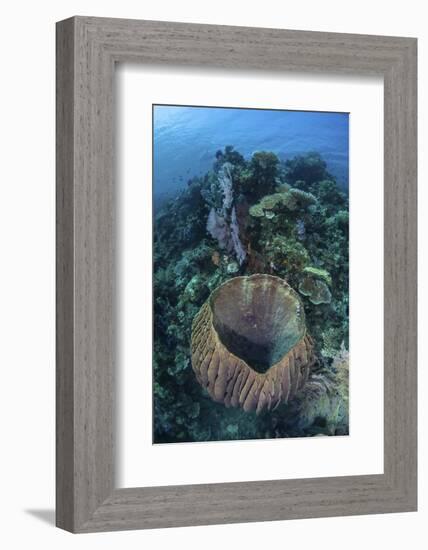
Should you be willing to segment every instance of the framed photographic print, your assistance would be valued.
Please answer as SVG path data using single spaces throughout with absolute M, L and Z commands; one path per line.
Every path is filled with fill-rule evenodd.
M 416 40 L 411 38 L 353 35 L 174 23 L 75 17 L 57 24 L 57 526 L 73 532 L 84 532 L 406 511 L 416 510 Z

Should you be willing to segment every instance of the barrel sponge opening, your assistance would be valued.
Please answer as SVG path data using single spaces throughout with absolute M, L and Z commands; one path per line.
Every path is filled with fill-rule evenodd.
M 236 277 L 218 288 L 211 296 L 210 302 L 213 313 L 213 323 L 219 337 L 228 350 L 244 360 L 258 372 L 265 372 L 285 355 L 305 334 L 305 322 L 303 309 L 299 298 L 292 288 L 283 280 L 269 275 L 255 275 L 251 277 Z

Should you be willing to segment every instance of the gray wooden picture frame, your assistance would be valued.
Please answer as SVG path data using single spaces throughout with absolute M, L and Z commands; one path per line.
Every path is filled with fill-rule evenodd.
M 132 20 L 74 17 L 57 23 L 57 397 L 56 494 L 57 526 L 73 532 L 150 528 L 410 511 L 417 509 L 417 392 L 416 261 L 417 69 L 416 38 L 356 35 Z M 116 62 L 222 68 L 253 71 L 335 72 L 341 74 L 381 75 L 384 80 L 384 394 L 384 473 L 376 475 L 117 489 L 114 484 L 115 452 L 115 325 L 115 203 L 114 160 L 114 71 Z

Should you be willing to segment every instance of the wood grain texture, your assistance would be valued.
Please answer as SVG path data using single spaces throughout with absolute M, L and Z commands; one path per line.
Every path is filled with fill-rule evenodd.
M 74 140 L 73 142 L 74 126 L 73 92 L 74 86 L 74 25 L 70 24 L 62 26 L 61 31 L 57 33 L 56 53 L 58 66 L 62 70 L 57 70 L 56 77 L 57 108 L 56 117 L 56 258 L 56 438 L 56 495 L 57 525 L 66 529 L 72 529 L 74 518 L 74 501 L 73 480 L 74 462 L 73 453 L 74 445 L 73 428 L 74 406 L 74 388 L 73 377 L 74 365 L 73 336 L 74 330 L 73 297 L 74 292 L 73 269 L 74 262 L 73 229 L 74 220 L 73 211 L 74 192 L 73 179 Z
M 295 518 L 409 511 L 416 510 L 417 493 L 416 402 L 416 150 L 416 40 L 411 38 L 372 36 L 158 22 L 76 17 L 57 24 L 57 525 L 72 532 L 84 532 L 288 519 Z M 115 426 L 114 417 L 115 315 L 115 214 L 113 104 L 115 61 L 147 64 L 182 65 L 226 70 L 265 71 L 334 72 L 340 74 L 374 74 L 383 76 L 385 93 L 385 207 L 385 232 L 384 397 L 385 413 L 384 436 L 385 462 L 383 475 L 124 489 L 114 489 Z

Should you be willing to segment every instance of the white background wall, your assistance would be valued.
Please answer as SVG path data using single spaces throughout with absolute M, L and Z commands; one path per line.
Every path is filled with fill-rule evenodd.
M 35 2 L 15 0 L 2 5 L 0 37 L 1 44 L 0 129 L 1 142 L 0 211 L 1 266 L 0 271 L 0 360 L 2 380 L 0 386 L 0 477 L 0 542 L 3 548 L 38 547 L 48 550 L 55 548 L 189 548 L 227 548 L 237 545 L 250 549 L 267 546 L 311 548 L 348 549 L 386 547 L 393 549 L 426 547 L 427 499 L 428 494 L 427 469 L 422 466 L 428 462 L 427 429 L 428 406 L 425 398 L 428 375 L 420 368 L 420 512 L 410 514 L 324 519 L 269 523 L 74 536 L 53 528 L 54 484 L 54 91 L 54 22 L 72 15 L 87 15 L 288 28 L 293 29 L 416 36 L 419 40 L 420 208 L 420 244 L 426 227 L 428 169 L 426 160 L 428 107 L 427 54 L 428 35 L 423 2 L 414 0 L 399 3 L 386 0 L 283 1 L 265 0 L 259 2 L 220 0 L 210 2 L 183 0 L 133 2 L 129 0 L 71 0 L 67 2 L 48 0 Z M 420 251 L 421 336 L 428 331 L 426 307 L 427 290 L 423 283 L 428 277 L 426 254 Z M 422 368 L 428 359 L 426 349 L 421 345 L 420 362 Z

